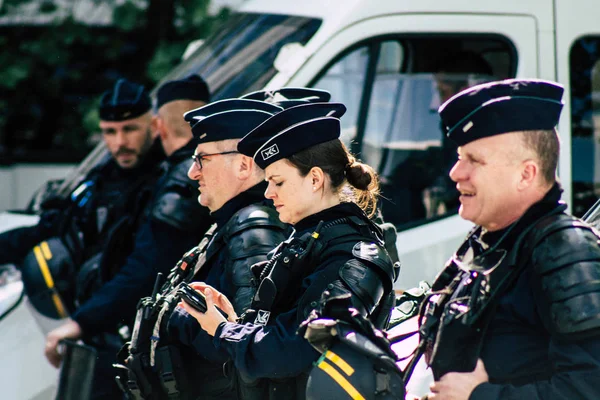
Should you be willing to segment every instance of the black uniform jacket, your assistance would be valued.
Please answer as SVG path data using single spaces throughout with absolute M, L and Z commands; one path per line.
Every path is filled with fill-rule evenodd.
M 583 339 L 564 337 L 560 337 L 552 332 L 548 322 L 552 316 L 548 314 L 548 306 L 546 297 L 537 291 L 539 276 L 534 273 L 534 267 L 530 261 L 516 281 L 501 298 L 493 318 L 484 337 L 481 356 L 491 382 L 478 385 L 469 400 L 531 399 L 549 400 L 568 399 L 600 399 L 600 334 Z M 509 251 L 517 235 L 534 221 L 559 203 L 561 192 L 559 186 L 555 185 L 540 202 L 530 208 L 499 246 Z M 492 246 L 503 236 L 504 231 L 482 234 L 481 241 Z M 573 246 L 569 242 L 553 243 L 555 255 Z M 600 263 L 591 263 L 590 268 L 600 269 Z M 600 304 L 596 306 L 600 314 Z

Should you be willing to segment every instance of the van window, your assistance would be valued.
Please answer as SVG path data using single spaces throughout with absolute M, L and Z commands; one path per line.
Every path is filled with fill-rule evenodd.
M 342 119 L 347 144 L 360 159 L 374 167 L 380 175 L 382 194 L 380 205 L 385 220 L 393 223 L 401 230 L 457 213 L 459 203 L 455 185 L 447 176 L 456 159 L 456 147 L 446 138 L 437 113 L 438 107 L 456 93 L 476 84 L 491 80 L 515 77 L 517 61 L 514 47 L 504 36 L 433 35 L 404 35 L 373 38 L 343 52 L 330 63 L 310 85 L 332 91 L 332 101 L 340 101 L 348 106 L 348 112 Z
M 571 142 L 573 197 L 572 202 L 573 214 L 580 217 L 593 205 L 600 196 L 600 54 L 600 36 L 587 36 L 576 41 L 571 48 L 570 57 L 571 117 L 571 129 L 572 135 Z
M 213 100 L 238 97 L 246 93 L 262 89 L 277 72 L 273 64 L 276 57 L 283 46 L 290 43 L 305 45 L 322 24 L 320 19 L 281 15 L 261 14 L 245 14 L 241 13 L 232 16 L 216 35 L 207 40 L 196 52 L 165 77 L 163 81 L 174 79 L 193 73 L 201 75 L 206 81 L 211 91 Z
M 336 93 L 337 99 L 343 99 L 342 103 L 348 108 L 342 120 L 342 132 L 341 139 L 348 147 L 356 137 L 357 127 L 357 119 L 366 77 L 367 65 L 369 58 L 369 48 L 365 45 L 351 51 L 344 55 L 334 64 L 327 71 L 313 86 L 322 89 L 327 90 L 332 93 Z

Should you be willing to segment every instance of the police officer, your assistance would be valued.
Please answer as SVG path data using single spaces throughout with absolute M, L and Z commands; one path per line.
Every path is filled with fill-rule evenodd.
M 127 393 L 148 399 L 179 398 L 185 399 L 236 398 L 232 379 L 224 374 L 223 361 L 219 355 L 211 358 L 212 344 L 209 337 L 202 332 L 196 321 L 180 308 L 173 310 L 178 287 L 184 281 L 201 280 L 209 283 L 233 299 L 236 310 L 241 313 L 249 306 L 254 292 L 251 282 L 252 276 L 249 266 L 266 259 L 266 254 L 286 237 L 287 226 L 280 222 L 271 202 L 265 200 L 263 195 L 266 185 L 263 172 L 250 157 L 240 154 L 236 148 L 240 138 L 275 113 L 281 111 L 280 107 L 260 101 L 235 99 L 215 102 L 187 113 L 185 117 L 192 125 L 195 151 L 193 164 L 188 173 L 189 177 L 198 182 L 199 203 L 209 209 L 215 223 L 197 247 L 188 252 L 170 275 L 157 302 L 147 305 L 148 299 L 143 301 L 139 319 L 140 323 L 134 330 L 140 333 L 132 339 L 129 358 L 125 364 L 130 371 L 120 378 Z
M 167 156 L 160 166 L 162 175 L 156 184 L 151 203 L 145 210 L 146 217 L 136 234 L 135 242 L 125 261 L 114 260 L 110 255 L 114 253 L 111 248 L 104 249 L 102 262 L 88 263 L 80 273 L 88 275 L 78 281 L 78 288 L 80 305 L 67 323 L 48 335 L 47 344 L 47 354 L 52 363 L 58 362 L 54 348 L 61 339 L 82 337 L 99 350 L 99 359 L 96 364 L 93 396 L 100 398 L 109 394 L 120 397 L 120 392 L 114 381 L 112 365 L 116 360 L 115 354 L 123 343 L 114 334 L 119 325 L 128 326 L 132 324 L 138 299 L 150 293 L 157 273 L 169 271 L 179 258 L 180 254 L 199 240 L 210 225 L 210 216 L 195 200 L 195 189 L 186 174 L 190 164 L 194 146 L 190 129 L 182 117 L 183 113 L 209 102 L 209 92 L 206 84 L 199 76 L 191 76 L 183 79 L 167 82 L 158 89 L 156 99 L 156 111 L 152 119 L 152 126 L 158 134 L 159 141 Z M 116 266 L 120 267 L 117 271 L 105 271 Z M 98 273 L 105 276 L 98 279 Z
M 563 88 L 556 83 L 538 80 L 506 80 L 476 86 L 462 92 L 441 106 L 439 113 L 450 137 L 458 146 L 459 159 L 449 174 L 460 193 L 460 216 L 477 224 L 433 284 L 431 293 L 423 308 L 422 339 L 420 347 L 432 369 L 435 378 L 428 399 L 587 399 L 600 398 L 600 290 L 600 251 L 597 232 L 581 221 L 565 213 L 566 206 L 560 199 L 562 190 L 555 177 L 560 147 L 556 128 L 562 107 Z
M 237 373 L 240 399 L 304 399 L 308 372 L 319 356 L 307 341 L 295 333 L 300 324 L 323 297 L 349 295 L 353 306 L 359 314 L 367 316 L 379 326 L 385 325 L 390 309 L 383 303 L 391 296 L 395 270 L 384 246 L 381 230 L 368 218 L 375 212 L 377 185 L 375 173 L 370 167 L 355 160 L 340 141 L 340 117 L 345 111 L 343 104 L 325 103 L 312 103 L 289 108 L 268 119 L 239 142 L 238 150 L 254 159 L 265 172 L 268 186 L 264 196 L 273 201 L 281 221 L 292 224 L 295 230 L 291 237 L 280 245 L 260 273 L 261 281 L 250 309 L 236 322 L 236 311 L 224 294 L 203 285 L 196 286 L 206 294 L 207 312 L 201 314 L 184 301 L 181 305 L 197 319 L 203 329 L 212 337 L 216 349 L 230 357 Z M 214 308 L 215 303 L 229 315 L 228 320 Z
M 150 129 L 150 99 L 143 87 L 125 80 L 119 80 L 112 89 L 103 95 L 100 107 L 100 128 L 103 133 L 103 139 L 112 156 L 93 169 L 83 180 L 84 184 L 77 189 L 68 201 L 56 204 L 41 215 L 39 224 L 31 227 L 19 228 L 0 234 L 0 264 L 12 263 L 20 267 L 25 257 L 35 245 L 44 240 L 60 234 L 67 229 L 65 221 L 66 217 L 75 214 L 72 219 L 77 219 L 78 229 L 86 233 L 85 245 L 87 249 L 98 240 L 110 225 L 110 218 L 117 218 L 113 214 L 121 215 L 116 210 L 119 206 L 111 206 L 112 196 L 124 194 L 123 189 L 134 185 L 148 167 L 142 168 L 142 164 L 155 165 L 158 156 L 151 154 L 152 136 Z M 102 205 L 96 204 L 101 193 L 106 197 Z M 93 201 L 88 201 L 93 193 Z M 101 212 L 96 213 L 94 206 Z M 100 190 L 100 184 L 105 186 Z

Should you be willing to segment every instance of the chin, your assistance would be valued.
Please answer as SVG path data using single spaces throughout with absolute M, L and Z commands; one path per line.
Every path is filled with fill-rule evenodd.
M 288 216 L 284 214 L 279 213 L 279 218 L 281 222 L 289 224 L 290 222 L 289 216 Z

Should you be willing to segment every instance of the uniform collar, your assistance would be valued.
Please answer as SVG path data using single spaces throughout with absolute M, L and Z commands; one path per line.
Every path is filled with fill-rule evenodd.
M 215 220 L 218 226 L 223 226 L 236 212 L 245 207 L 255 203 L 261 203 L 272 205 L 272 201 L 265 199 L 264 194 L 268 185 L 266 181 L 261 181 L 261 182 L 247 190 L 239 194 L 225 203 L 221 208 L 211 213 L 211 215 Z

